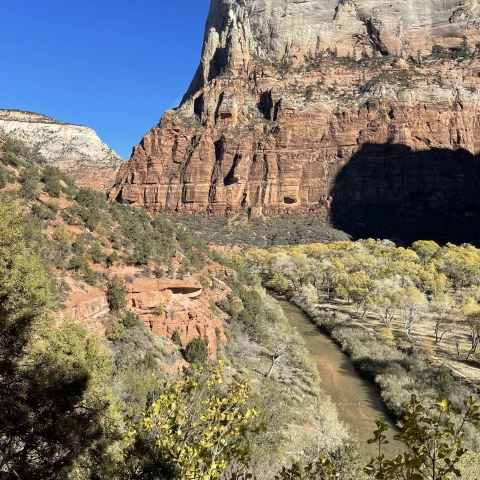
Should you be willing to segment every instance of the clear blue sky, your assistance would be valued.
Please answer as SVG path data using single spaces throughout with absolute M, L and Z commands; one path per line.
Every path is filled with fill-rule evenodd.
M 62 121 L 86 125 L 95 129 L 102 140 L 128 160 L 131 149 L 152 126 L 156 124 L 164 111 L 177 105 L 187 88 L 199 63 L 205 21 L 210 0 L 10 0 L 2 3 L 1 12 L 1 31 L 4 46 L 0 58 L 0 108 L 20 109 L 42 113 Z

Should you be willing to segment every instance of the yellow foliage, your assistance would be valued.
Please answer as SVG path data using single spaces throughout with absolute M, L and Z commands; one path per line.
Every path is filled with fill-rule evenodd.
M 384 344 L 390 347 L 395 347 L 396 345 L 395 338 L 391 329 L 389 328 L 381 328 L 378 333 L 378 337 L 382 340 Z
M 157 450 L 170 461 L 176 472 L 176 478 L 190 480 L 219 478 L 233 460 L 239 464 L 246 463 L 248 459 L 246 440 L 248 432 L 257 430 L 260 426 L 256 424 L 257 412 L 250 404 L 250 388 L 248 382 L 228 387 L 226 391 L 219 388 L 223 383 L 223 365 L 204 368 L 194 365 L 192 374 L 175 383 L 165 383 L 163 392 L 145 413 L 142 421 L 137 428 L 131 431 L 130 439 L 132 443 L 137 435 L 143 431 L 152 433 Z

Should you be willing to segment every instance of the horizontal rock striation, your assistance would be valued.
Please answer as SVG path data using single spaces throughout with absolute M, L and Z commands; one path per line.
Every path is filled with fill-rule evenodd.
M 480 185 L 476 156 L 480 150 L 479 94 L 480 8 L 477 1 L 349 0 L 212 0 L 200 65 L 179 109 L 167 112 L 134 150 L 130 162 L 122 165 L 109 198 L 144 207 L 151 211 L 174 210 L 221 213 L 245 209 L 253 213 L 290 212 L 355 203 L 368 205 L 386 201 L 393 205 L 406 204 L 421 195 L 427 200 L 433 196 L 447 202 L 478 200 Z M 434 150 L 433 157 L 419 161 L 416 154 Z M 371 145 L 388 145 L 406 148 L 378 148 L 372 153 Z
M 105 191 L 113 185 L 117 171 L 123 160 L 119 155 L 100 140 L 94 130 L 88 127 L 59 122 L 49 117 L 39 114 L 14 110 L 0 110 L 0 134 L 9 137 L 20 139 L 33 148 L 38 148 L 49 164 L 57 166 L 71 176 L 79 185 Z
M 226 343 L 226 339 L 221 318 L 213 313 L 210 307 L 213 302 L 226 296 L 231 291 L 224 283 L 217 279 L 215 291 L 209 288 L 205 291 L 203 287 L 195 280 L 154 280 L 146 278 L 141 278 L 127 283 L 126 308 L 133 313 L 155 334 L 171 338 L 176 330 L 184 346 L 197 337 L 201 337 L 207 345 L 210 358 L 216 359 L 218 346 Z M 59 322 L 68 317 L 87 325 L 90 334 L 105 335 L 105 326 L 104 317 L 110 312 L 105 290 L 85 286 L 82 290 L 72 283 L 72 290 L 63 310 L 58 313 Z

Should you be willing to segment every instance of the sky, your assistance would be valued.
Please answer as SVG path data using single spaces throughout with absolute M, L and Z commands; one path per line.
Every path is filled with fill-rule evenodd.
M 149 129 L 157 123 L 164 111 L 177 106 L 186 91 L 199 63 L 205 22 L 210 0 L 6 0 L 1 7 L 3 46 L 0 61 L 0 108 L 17 109 L 41 113 L 62 121 L 89 126 L 95 130 L 100 138 L 124 158 L 128 160 L 132 149 Z

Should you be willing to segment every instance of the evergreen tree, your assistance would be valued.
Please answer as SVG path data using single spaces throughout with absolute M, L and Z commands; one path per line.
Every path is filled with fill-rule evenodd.
M 197 364 L 202 364 L 206 363 L 208 356 L 208 351 L 207 346 L 205 342 L 201 337 L 197 337 L 188 343 L 184 351 L 184 357 L 187 362 Z
M 109 441 L 105 432 L 115 430 L 106 419 L 112 417 L 106 414 L 110 403 L 104 386 L 109 375 L 107 357 L 99 354 L 98 344 L 92 339 L 88 339 L 85 328 L 67 322 L 57 329 L 46 313 L 55 306 L 52 282 L 41 259 L 27 250 L 22 240 L 25 234 L 23 220 L 13 205 L 0 200 L 0 412 L 0 478 L 44 479 L 57 478 L 73 466 L 80 456 L 85 456 L 92 447 L 105 454 Z
M 126 298 L 127 290 L 124 281 L 119 277 L 115 275 L 112 279 L 109 280 L 107 287 L 107 301 L 109 305 L 110 311 L 117 312 L 124 309 L 126 306 Z

